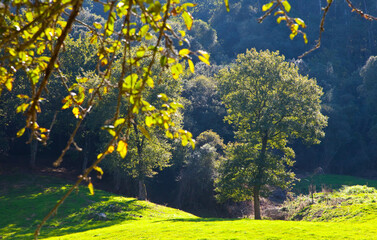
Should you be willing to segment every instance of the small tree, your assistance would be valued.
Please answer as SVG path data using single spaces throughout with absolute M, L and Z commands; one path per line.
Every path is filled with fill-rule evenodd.
M 327 125 L 327 117 L 321 114 L 320 98 L 323 94 L 321 88 L 317 85 L 315 80 L 299 74 L 298 69 L 294 64 L 286 62 L 284 56 L 279 56 L 279 52 L 262 51 L 258 52 L 254 48 L 243 54 L 238 55 L 236 62 L 229 67 L 221 70 L 218 76 L 219 90 L 228 111 L 227 121 L 235 126 L 235 135 L 240 143 L 228 145 L 227 159 L 222 165 L 217 189 L 220 194 L 219 199 L 231 198 L 237 200 L 244 200 L 253 196 L 254 201 L 255 219 L 261 219 L 259 198 L 261 190 L 267 185 L 286 187 L 292 181 L 294 174 L 287 171 L 286 166 L 293 166 L 294 150 L 287 146 L 289 139 L 300 138 L 309 143 L 319 143 L 319 138 L 324 136 L 323 128 Z

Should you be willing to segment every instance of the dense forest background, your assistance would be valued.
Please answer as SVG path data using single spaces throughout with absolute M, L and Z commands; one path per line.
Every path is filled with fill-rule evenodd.
M 234 61 L 238 54 L 243 53 L 248 49 L 280 51 L 288 59 L 299 66 L 301 74 L 316 78 L 325 93 L 322 100 L 323 114 L 329 117 L 328 127 L 325 129 L 326 135 L 321 144 L 309 147 L 298 141 L 289 143 L 296 150 L 296 163 L 293 168 L 296 173 L 310 174 L 320 167 L 326 173 L 345 174 L 372 178 L 377 176 L 377 56 L 377 23 L 368 21 L 353 13 L 343 1 L 334 1 L 332 8 L 327 17 L 321 48 L 300 60 L 296 58 L 314 45 L 319 33 L 319 25 L 325 0 L 304 1 L 300 0 L 291 0 L 292 8 L 291 16 L 303 18 L 308 26 L 305 30 L 309 40 L 307 46 L 299 35 L 292 42 L 289 38 L 289 29 L 276 23 L 275 17 L 269 17 L 261 25 L 256 20 L 262 15 L 261 8 L 265 1 L 259 0 L 241 0 L 230 3 L 230 12 L 226 11 L 222 0 L 196 0 L 197 6 L 193 9 L 194 25 L 187 36 L 193 50 L 205 49 L 211 56 L 211 66 L 207 66 L 203 63 L 196 63 L 195 74 L 187 74 L 172 84 L 162 76 L 162 83 L 159 87 L 164 89 L 172 97 L 183 103 L 185 107 L 181 116 L 177 116 L 177 123 L 192 132 L 197 141 L 197 147 L 193 150 L 182 147 L 179 143 L 156 138 L 146 148 L 154 149 L 145 158 L 158 159 L 158 163 L 152 163 L 146 183 L 150 200 L 194 211 L 206 209 L 212 214 L 223 212 L 223 206 L 216 203 L 214 196 L 214 180 L 216 176 L 216 166 L 223 156 L 224 144 L 234 140 L 232 127 L 223 121 L 226 111 L 217 92 L 216 82 L 214 78 L 218 71 Z M 26 87 L 19 83 L 12 92 L 4 92 L 0 98 L 0 154 L 2 159 L 23 159 L 16 163 L 35 167 L 50 166 L 65 146 L 74 125 L 74 120 L 70 111 L 60 110 L 56 103 L 63 99 L 65 89 L 56 81 L 51 81 L 49 89 L 56 102 L 45 102 L 44 122 L 50 123 L 56 113 L 58 117 L 48 143 L 45 147 L 39 146 L 35 141 L 26 146 L 27 134 L 20 138 L 16 138 L 16 133 L 23 123 L 22 117 L 15 112 L 17 89 L 21 90 Z M 92 113 L 93 117 L 84 123 L 76 140 L 77 144 L 84 149 L 80 152 L 71 148 L 63 163 L 63 167 L 80 172 L 87 167 L 100 151 L 107 136 L 103 133 L 96 130 L 106 121 L 106 111 L 115 105 L 106 101 Z M 71 77 L 78 75 L 90 76 L 90 71 L 95 68 L 94 58 L 91 54 L 92 46 L 83 29 L 77 24 L 60 57 L 60 63 L 71 73 Z M 131 170 L 135 165 L 132 159 L 121 160 L 114 157 L 103 162 L 105 173 L 103 181 L 109 183 L 113 191 L 128 195 L 137 195 L 137 174 Z M 79 17 L 81 21 L 91 24 L 95 22 L 103 22 L 106 15 L 100 7 L 87 0 Z M 354 0 L 355 6 L 373 15 L 377 15 L 377 3 L 373 0 Z M 172 27 L 184 25 L 181 21 L 173 19 L 171 23 Z M 135 136 L 135 149 L 138 141 Z

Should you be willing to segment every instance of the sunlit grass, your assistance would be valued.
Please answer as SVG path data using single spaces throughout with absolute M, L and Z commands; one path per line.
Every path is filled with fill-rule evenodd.
M 359 186 L 345 188 L 338 192 L 315 194 L 314 204 L 307 204 L 308 196 L 303 196 L 296 201 L 298 206 L 302 203 L 303 209 L 298 209 L 297 214 L 302 214 L 305 221 L 279 221 L 240 219 L 199 218 L 187 213 L 174 209 L 130 198 L 125 198 L 101 191 L 96 190 L 94 196 L 90 196 L 87 188 L 83 185 L 78 192 L 73 193 L 56 214 L 42 229 L 40 239 L 67 239 L 78 240 L 101 239 L 105 240 L 162 239 L 326 239 L 376 239 L 377 233 L 377 220 L 376 189 Z M 32 239 L 33 233 L 38 223 L 64 193 L 69 186 L 66 181 L 49 177 L 29 176 L 0 176 L 0 236 L 4 239 L 20 240 Z M 317 216 L 320 210 L 322 215 Z M 106 215 L 105 219 L 102 214 Z
M 95 190 L 95 196 L 89 195 L 89 191 L 85 186 L 81 186 L 79 191 L 73 192 L 72 194 L 59 209 L 54 217 L 50 219 L 42 229 L 41 238 L 48 236 L 56 236 L 98 228 L 109 226 L 128 220 L 142 219 L 165 219 L 189 217 L 191 218 L 195 217 L 194 215 L 170 208 L 143 201 L 138 201 L 133 198 L 126 198 L 118 196 L 99 190 Z M 56 202 L 60 199 L 70 186 L 65 181 L 49 177 L 26 175 L 28 176 L 0 176 L 0 182 L 1 186 L 0 191 L 0 235 L 5 239 L 31 239 L 33 232 L 42 219 L 52 208 Z

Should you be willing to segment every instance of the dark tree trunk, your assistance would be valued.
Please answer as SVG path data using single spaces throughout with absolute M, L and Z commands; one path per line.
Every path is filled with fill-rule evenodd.
M 257 166 L 258 170 L 256 182 L 253 188 L 254 209 L 254 217 L 259 220 L 261 219 L 260 200 L 260 189 L 263 184 L 265 184 L 263 180 L 263 171 L 264 173 L 266 155 L 268 138 L 268 134 L 266 133 L 262 138 L 262 146 Z
M 255 186 L 253 190 L 254 208 L 254 217 L 256 220 L 260 220 L 261 218 L 260 202 L 260 198 L 259 196 L 260 192 L 260 188 L 259 186 Z
M 147 200 L 147 193 L 145 184 L 144 179 L 139 179 L 139 190 L 138 199 L 141 200 Z
M 141 200 L 147 200 L 147 192 L 145 184 L 144 179 L 146 175 L 145 173 L 145 169 L 143 165 L 144 163 L 142 157 L 142 152 L 145 138 L 143 136 L 141 142 L 138 137 L 136 139 L 137 152 L 138 151 L 139 162 L 137 166 L 139 177 L 138 181 L 139 189 L 138 199 Z M 139 135 L 139 131 L 136 124 L 134 124 L 134 129 L 137 136 L 138 136 Z M 136 118 L 135 121 L 136 123 Z

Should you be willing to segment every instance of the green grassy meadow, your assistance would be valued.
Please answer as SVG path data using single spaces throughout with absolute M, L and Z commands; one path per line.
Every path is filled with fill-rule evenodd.
M 281 221 L 238 219 L 200 218 L 179 210 L 129 198 L 120 197 L 97 189 L 94 196 L 89 195 L 88 189 L 83 185 L 79 191 L 72 195 L 42 229 L 40 239 L 73 239 L 77 240 L 96 239 L 131 239 L 253 239 L 377 239 L 377 193 L 376 189 L 359 186 L 348 188 L 332 193 L 315 193 L 315 204 L 308 204 L 308 196 L 299 196 L 296 201 L 286 204 L 293 217 L 303 215 L 302 221 Z M 22 175 L 0 175 L 0 239 L 12 239 L 16 240 L 33 239 L 33 233 L 37 225 L 43 217 L 69 186 L 65 180 L 42 176 Z M 323 218 L 318 217 L 318 211 L 322 211 Z M 106 219 L 100 216 L 106 214 Z

